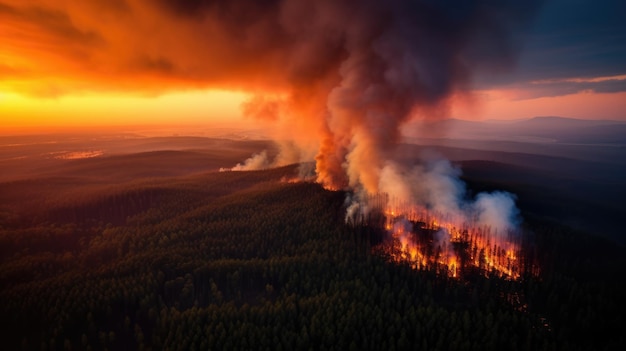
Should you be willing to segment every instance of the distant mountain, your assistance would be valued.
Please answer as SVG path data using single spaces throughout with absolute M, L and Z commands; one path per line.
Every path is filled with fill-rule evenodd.
M 537 117 L 524 121 L 522 121 L 512 124 L 509 130 L 501 130 L 505 134 L 509 134 L 514 133 L 518 135 L 522 134 L 526 135 L 553 139 L 558 142 L 565 143 L 613 144 L 618 143 L 626 143 L 626 122 L 621 121 L 601 120 L 588 120 L 558 117 Z
M 512 125 L 519 127 L 535 129 L 546 129 L 544 128 L 553 129 L 574 129 L 599 126 L 614 125 L 626 125 L 626 121 L 606 120 L 590 120 L 551 116 L 542 116 L 516 122 L 515 121 Z

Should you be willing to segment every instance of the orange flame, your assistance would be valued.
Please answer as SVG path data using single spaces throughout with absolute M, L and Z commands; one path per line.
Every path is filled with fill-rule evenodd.
M 392 208 L 387 206 L 383 212 L 385 219 L 384 229 L 390 234 L 392 241 L 383 243 L 378 248 L 394 261 L 399 262 L 407 262 L 415 269 L 433 269 L 442 274 L 455 278 L 473 270 L 486 276 L 493 274 L 508 279 L 515 280 L 520 278 L 522 272 L 521 251 L 521 246 L 515 233 L 499 233 L 488 227 L 482 227 L 468 223 L 456 223 L 451 219 L 435 213 L 430 213 L 425 209 L 407 205 L 406 209 L 397 205 Z

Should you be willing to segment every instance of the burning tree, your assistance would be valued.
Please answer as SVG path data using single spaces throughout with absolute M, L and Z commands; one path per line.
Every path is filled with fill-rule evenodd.
M 402 204 L 385 194 L 377 194 L 368 198 L 368 214 L 348 210 L 347 222 L 352 228 L 369 227 L 371 233 L 386 233 L 385 237 L 374 243 L 374 251 L 396 262 L 406 262 L 413 268 L 419 270 L 431 270 L 439 274 L 456 278 L 468 274 L 480 274 L 486 276 L 494 276 L 514 280 L 519 279 L 526 270 L 536 271 L 536 267 L 523 258 L 521 230 L 514 228 L 500 229 L 480 224 L 477 218 L 464 218 L 459 223 L 459 218 L 431 211 L 422 206 Z

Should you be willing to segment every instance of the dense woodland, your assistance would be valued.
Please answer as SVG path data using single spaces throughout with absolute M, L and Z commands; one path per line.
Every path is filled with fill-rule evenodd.
M 0 321 L 3 350 L 104 350 L 137 349 L 141 350 L 248 349 L 425 350 L 617 350 L 626 347 L 625 248 L 526 214 L 525 232 L 532 240 L 540 270 L 538 277 L 527 273 L 519 282 L 478 274 L 456 279 L 430 271 L 411 269 L 408 264 L 391 262 L 372 252 L 372 236 L 344 225 L 344 193 L 325 191 L 317 184 L 280 182 L 294 173 L 292 166 L 268 171 L 208 173 L 183 177 L 138 180 L 117 185 L 98 185 L 69 192 L 69 179 L 43 179 L 0 184 L 4 204 L 0 205 Z M 24 189 L 49 189 L 32 202 L 19 201 L 17 193 Z

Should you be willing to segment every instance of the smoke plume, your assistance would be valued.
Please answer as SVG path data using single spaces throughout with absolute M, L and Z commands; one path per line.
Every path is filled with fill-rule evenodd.
M 387 178 L 394 177 L 387 162 L 399 140 L 399 130 L 402 124 L 412 118 L 444 115 L 450 95 L 468 90 L 473 73 L 479 70 L 501 70 L 511 67 L 519 47 L 517 36 L 539 5 L 539 1 L 440 1 L 428 0 L 406 1 L 399 0 L 385 1 L 265 1 L 262 6 L 252 1 L 224 1 L 162 2 L 184 16 L 194 16 L 212 21 L 234 40 L 239 39 L 230 49 L 239 52 L 237 68 L 245 69 L 257 62 L 265 62 L 268 74 L 267 81 L 284 85 L 281 98 L 261 91 L 243 107 L 247 113 L 295 127 L 296 134 L 313 134 L 318 142 L 316 161 L 317 180 L 329 189 L 349 189 L 370 194 L 391 190 L 380 188 L 394 186 Z M 447 169 L 428 172 L 415 171 L 417 177 L 434 176 L 433 180 L 424 181 L 435 187 L 419 189 L 423 197 L 433 206 L 458 212 L 454 206 L 458 185 L 436 176 Z M 240 26 L 233 23 L 234 19 L 245 19 Z M 249 58 L 257 52 L 263 54 Z M 282 72 L 275 71 L 278 64 Z M 226 57 L 236 53 L 226 52 Z
M 501 191 L 490 193 L 479 193 L 475 199 L 469 197 L 464 184 L 459 178 L 460 170 L 452 166 L 450 162 L 444 159 L 431 158 L 409 170 L 393 162 L 388 162 L 381 172 L 379 188 L 390 200 L 387 206 L 397 213 L 406 212 L 408 208 L 415 206 L 422 208 L 441 220 L 458 225 L 469 225 L 473 227 L 488 227 L 494 235 L 505 235 L 516 228 L 519 221 L 519 213 L 515 205 L 515 195 Z M 350 202 L 353 207 L 351 216 L 358 210 L 365 213 L 369 210 L 368 205 L 361 205 L 370 202 L 366 199 L 360 199 Z
M 230 169 L 226 169 L 222 168 L 221 171 L 231 170 L 232 171 L 249 171 L 266 169 L 270 167 L 271 163 L 268 159 L 267 151 L 265 149 L 261 152 L 253 155 L 242 163 L 239 163 Z
M 500 234 L 509 230 L 513 230 L 518 225 L 519 219 L 519 212 L 515 205 L 515 196 L 506 192 L 497 191 L 492 193 L 479 193 L 474 204 L 478 217 L 478 224 L 487 226 L 493 228 Z
M 446 161 L 438 160 L 408 169 L 391 161 L 402 124 L 413 118 L 431 118 L 446 115 L 447 102 L 453 94 L 463 94 L 469 88 L 473 73 L 482 70 L 503 70 L 511 67 L 519 47 L 518 35 L 539 5 L 539 1 L 520 2 L 511 0 L 487 1 L 418 0 L 364 1 L 268 1 L 256 12 L 240 11 L 253 7 L 248 0 L 195 2 L 194 8 L 180 7 L 181 13 L 211 18 L 227 32 L 246 41 L 251 39 L 249 29 L 257 31 L 254 40 L 239 48 L 244 56 L 263 48 L 259 61 L 269 60 L 270 66 L 281 65 L 281 73 L 269 68 L 270 80 L 286 84 L 281 95 L 261 91 L 242 107 L 245 113 L 286 127 L 282 137 L 293 139 L 297 146 L 303 135 L 312 135 L 317 142 L 316 165 L 317 181 L 330 189 L 350 189 L 353 193 L 347 200 L 347 218 L 369 211 L 368 196 L 384 193 L 400 203 L 419 205 L 455 223 L 472 222 L 505 232 L 514 226 L 516 212 L 513 198 L 506 193 L 480 194 L 475 200 L 466 199 L 465 186 L 458 178 L 460 172 Z M 262 153 L 235 167 L 241 170 L 268 166 L 267 155 Z M 240 14 L 247 19 L 242 28 L 230 22 Z M 179 7 L 178 2 L 165 2 L 169 6 Z M 248 63 L 245 57 L 238 59 Z

